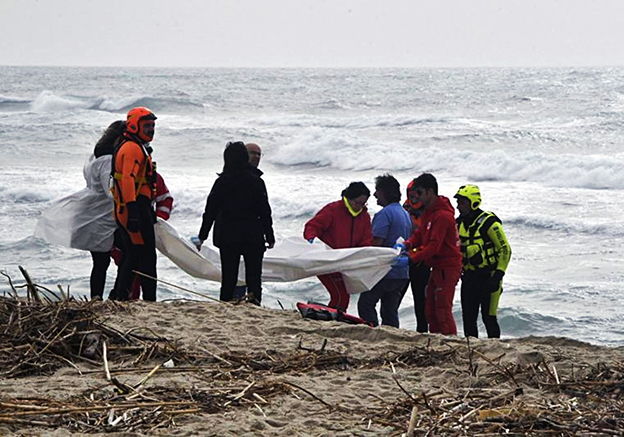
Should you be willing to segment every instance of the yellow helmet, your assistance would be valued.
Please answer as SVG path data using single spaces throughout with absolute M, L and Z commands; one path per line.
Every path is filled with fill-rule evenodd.
M 477 210 L 481 204 L 481 196 L 479 187 L 475 185 L 462 185 L 458 190 L 454 197 L 456 198 L 460 197 L 464 197 L 468 199 L 470 203 L 471 210 Z

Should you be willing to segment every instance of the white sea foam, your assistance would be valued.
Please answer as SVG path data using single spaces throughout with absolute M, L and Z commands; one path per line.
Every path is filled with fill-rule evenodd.
M 50 91 L 44 91 L 31 103 L 32 110 L 35 112 L 47 112 L 68 111 L 78 109 L 86 109 L 92 106 L 93 103 L 91 101 L 73 97 L 60 96 L 55 94 Z
M 129 108 L 135 106 L 140 106 L 136 104 L 147 97 L 145 96 L 131 96 L 116 98 L 104 96 L 97 108 L 105 111 L 116 112 L 123 112 L 124 109 Z
M 381 171 L 400 171 L 414 168 L 432 172 L 445 171 L 477 181 L 521 181 L 540 182 L 548 186 L 602 189 L 624 189 L 624 154 L 606 155 L 584 154 L 580 155 L 544 153 L 545 152 L 505 150 L 483 151 L 465 149 L 430 147 L 419 147 L 387 141 L 374 141 L 360 136 L 348 130 L 330 131 L 320 128 L 305 129 L 292 143 L 278 145 L 276 153 L 270 158 L 271 162 L 282 165 L 312 165 L 350 171 L 377 169 Z
M 603 223 L 587 222 L 575 217 L 559 216 L 531 215 L 533 216 L 520 215 L 522 216 L 508 217 L 504 220 L 506 225 L 523 227 L 538 230 L 562 233 L 569 235 L 576 235 L 583 234 L 591 236 L 600 235 L 607 235 L 620 237 L 624 237 L 624 229 L 614 227 L 609 223 Z

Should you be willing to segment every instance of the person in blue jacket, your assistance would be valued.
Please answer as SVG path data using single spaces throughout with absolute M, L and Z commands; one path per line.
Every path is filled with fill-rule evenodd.
M 375 190 L 374 194 L 378 204 L 384 208 L 374 215 L 372 222 L 373 246 L 393 247 L 399 238 L 407 239 L 412 231 L 412 222 L 409 214 L 400 203 L 401 195 L 399 182 L 392 176 L 387 174 L 375 178 Z M 358 312 L 360 317 L 375 326 L 379 325 L 376 306 L 381 299 L 381 316 L 383 325 L 399 327 L 398 309 L 402 296 L 402 292 L 409 279 L 407 257 L 402 265 L 396 265 L 369 291 L 362 293 L 358 300 Z

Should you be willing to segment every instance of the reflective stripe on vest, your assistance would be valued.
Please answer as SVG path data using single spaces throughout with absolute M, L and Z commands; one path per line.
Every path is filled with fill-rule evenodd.
M 482 212 L 471 225 L 466 228 L 464 222 L 460 222 L 458 229 L 460 240 L 460 247 L 462 254 L 462 261 L 464 270 L 474 270 L 483 268 L 496 266 L 498 261 L 495 246 L 487 234 L 488 231 L 494 223 L 501 223 L 500 219 L 494 214 L 490 212 Z

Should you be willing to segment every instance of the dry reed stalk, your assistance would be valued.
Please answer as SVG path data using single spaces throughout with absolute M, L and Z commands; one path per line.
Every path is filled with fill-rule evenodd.
M 325 338 L 320 349 L 298 348 L 294 351 L 234 352 L 216 354 L 205 349 L 186 351 L 149 329 L 133 329 L 124 333 L 102 321 L 100 316 L 107 311 L 128 311 L 128 307 L 117 303 L 75 301 L 70 295 L 60 302 L 35 301 L 34 296 L 25 301 L 14 297 L 0 299 L 0 367 L 5 378 L 49 373 L 61 366 L 71 365 L 80 360 L 104 370 L 108 384 L 63 402 L 44 400 L 39 401 L 2 399 L 0 403 L 0 423 L 23 426 L 65 427 L 82 432 L 149 432 L 176 424 L 176 417 L 185 414 L 215 414 L 237 408 L 257 409 L 264 415 L 263 405 L 271 405 L 273 398 L 300 390 L 342 418 L 356 417 L 374 424 L 393 428 L 395 435 L 410 431 L 418 435 L 541 434 L 571 435 L 592 432 L 610 435 L 624 435 L 624 404 L 620 395 L 624 389 L 624 366 L 621 362 L 595 365 L 576 363 L 571 369 L 542 362 L 535 364 L 500 363 L 502 355 L 492 359 L 466 341 L 467 350 L 443 344 L 447 349 L 434 348 L 429 338 L 426 346 L 366 359 L 354 357 L 331 350 Z M 391 403 L 377 395 L 374 402 L 359 409 L 350 409 L 325 401 L 322 396 L 293 383 L 271 380 L 277 375 L 297 375 L 314 370 L 333 372 L 356 371 L 360 369 L 385 369 L 389 367 L 404 396 Z M 470 376 L 471 386 L 458 387 L 450 384 L 416 396 L 400 383 L 398 375 L 407 372 L 418 374 L 422 368 L 451 370 L 458 376 Z M 186 387 L 167 388 L 145 383 L 148 379 L 165 372 L 185 372 L 200 378 L 208 376 L 203 390 Z M 149 371 L 148 375 L 133 387 L 116 379 L 112 375 Z M 101 349 L 91 358 L 82 355 L 89 334 L 101 339 Z M 161 367 L 161 363 L 172 358 L 183 365 L 172 368 Z M 541 391 L 542 398 L 526 396 L 527 388 Z M 151 363 L 138 369 L 128 365 L 134 357 L 136 363 Z M 478 373 L 475 357 L 482 359 Z M 110 410 L 116 411 L 109 420 Z

